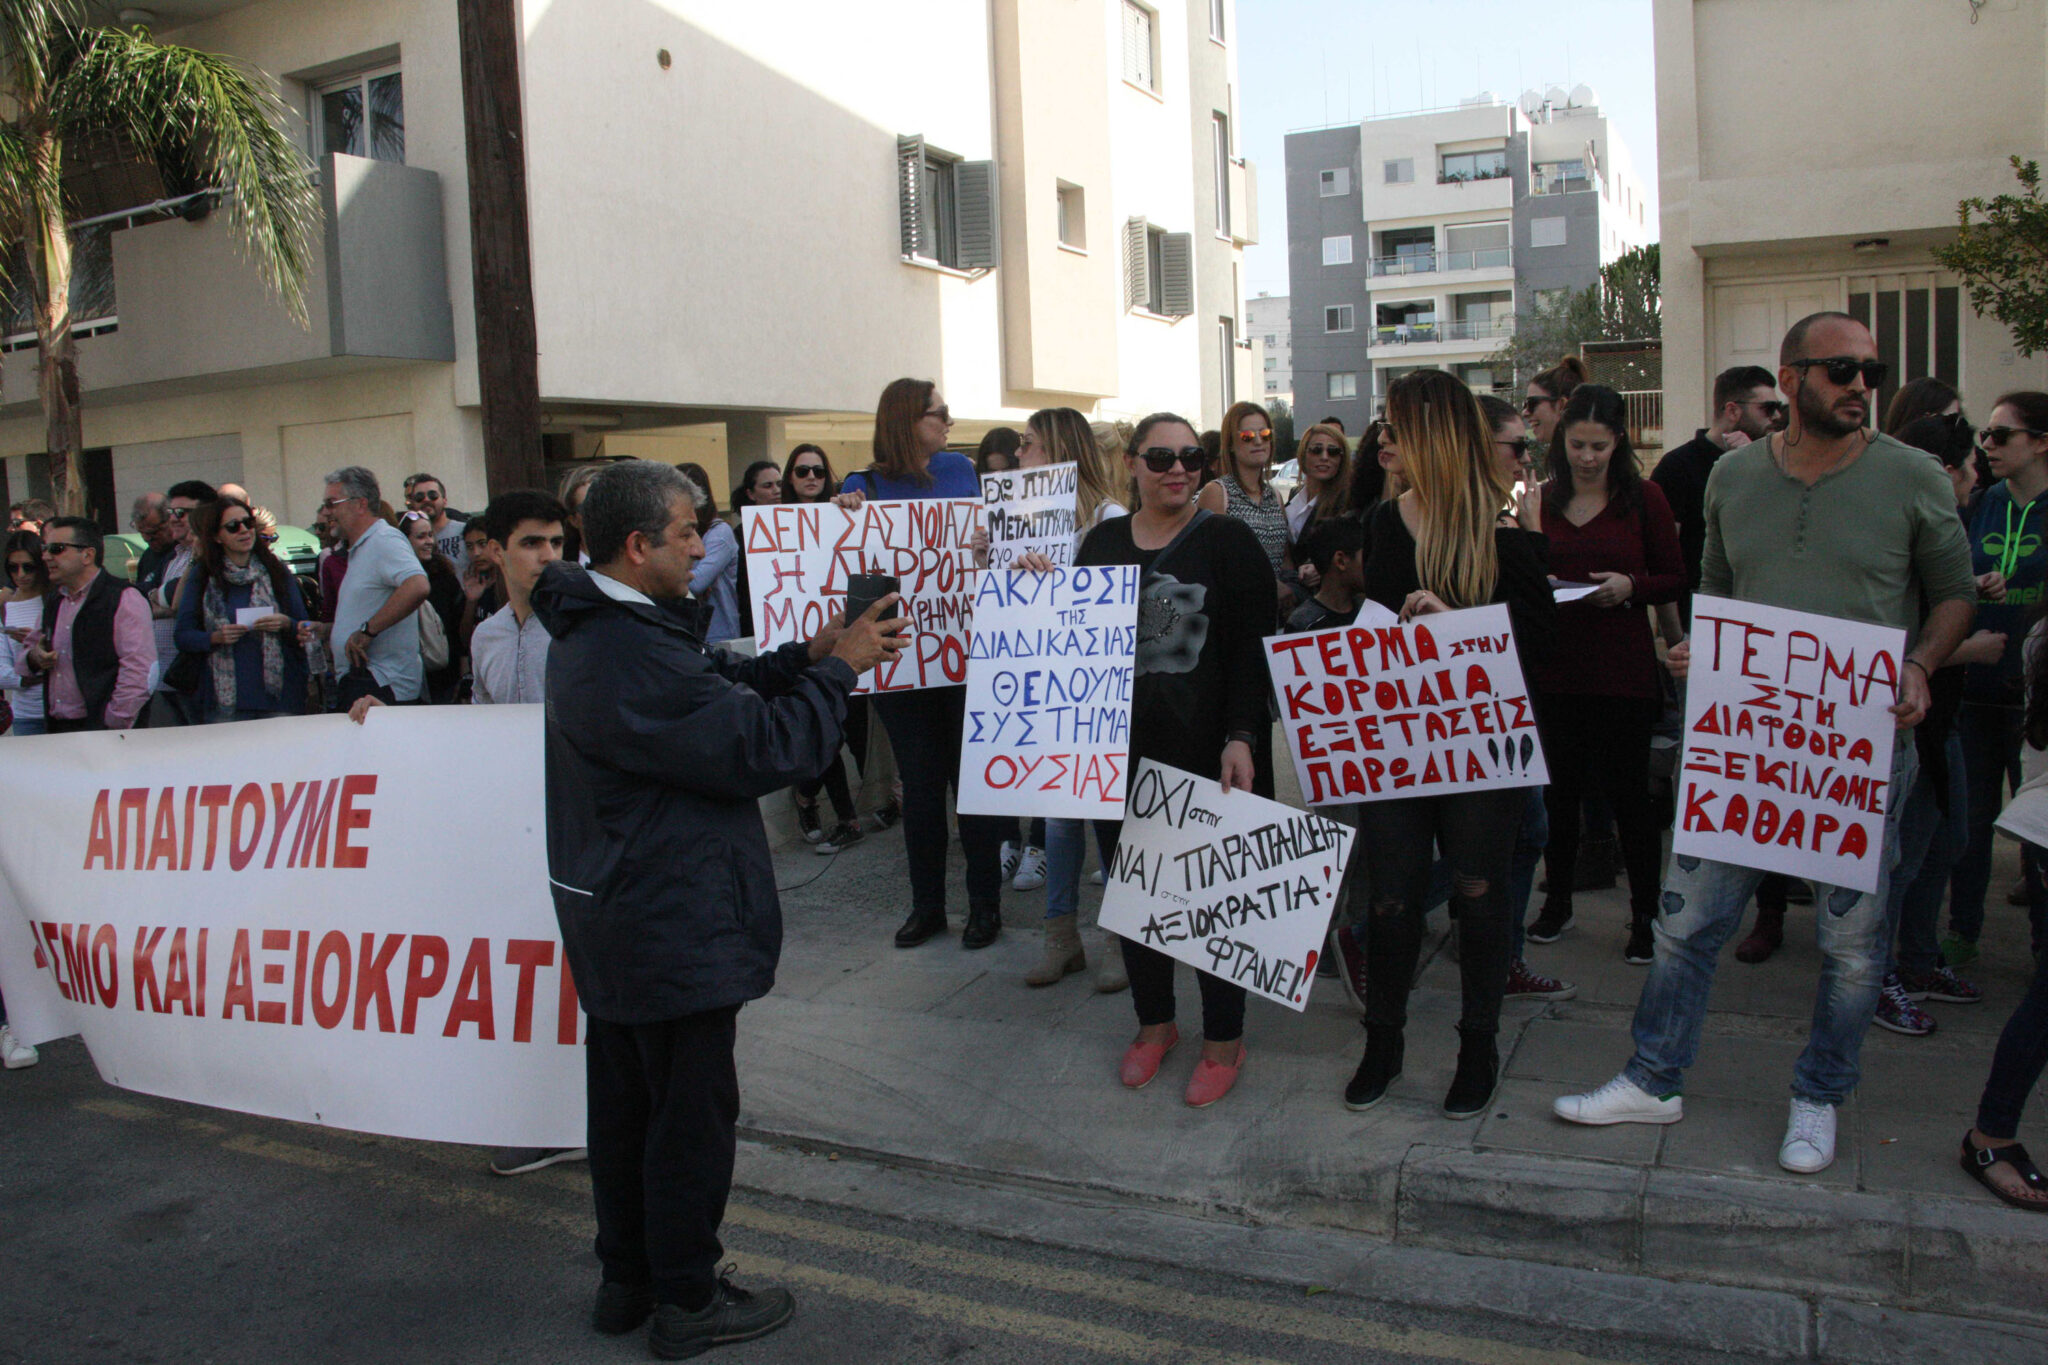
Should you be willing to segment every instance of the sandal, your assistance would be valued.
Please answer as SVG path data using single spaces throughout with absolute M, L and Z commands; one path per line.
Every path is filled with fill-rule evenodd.
M 1962 1142 L 1961 1163 L 1966 1173 L 2006 1204 L 2029 1211 L 2048 1212 L 2048 1199 L 2022 1199 L 1999 1187 L 1988 1176 L 1989 1168 L 2001 1164 L 2010 1165 L 2028 1189 L 2041 1196 L 2048 1196 L 2048 1178 L 2033 1164 L 2021 1143 L 2014 1142 L 1986 1149 L 1974 1148 L 1966 1134 Z

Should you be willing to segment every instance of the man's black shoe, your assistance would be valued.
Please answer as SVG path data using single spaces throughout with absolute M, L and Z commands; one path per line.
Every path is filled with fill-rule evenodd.
M 961 940 L 963 948 L 980 949 L 991 945 L 999 935 L 1002 927 L 999 905 L 988 905 L 971 907 Z
M 741 1342 L 764 1336 L 786 1324 L 794 1312 L 794 1298 L 787 1289 L 772 1288 L 753 1293 L 739 1289 L 722 1278 L 709 1305 L 694 1313 L 676 1304 L 663 1303 L 656 1307 L 649 1335 L 649 1348 L 657 1358 L 673 1360 L 694 1357 L 717 1345 Z
M 894 943 L 899 948 L 913 948 L 946 930 L 947 922 L 943 911 L 930 912 L 914 910 L 895 934 Z
M 644 1285 L 635 1286 L 606 1280 L 600 1287 L 592 1317 L 592 1326 L 597 1332 L 607 1335 L 621 1335 L 636 1329 L 654 1313 L 655 1304 L 651 1287 Z

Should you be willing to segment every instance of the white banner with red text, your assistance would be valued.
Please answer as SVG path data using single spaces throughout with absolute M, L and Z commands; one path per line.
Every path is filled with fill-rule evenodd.
M 584 1142 L 582 1022 L 548 894 L 541 706 L 374 709 L 363 727 L 335 715 L 167 730 L 5 739 L 0 777 L 0 982 L 11 1023 L 31 1043 L 80 1033 L 105 1081 L 140 1092 L 303 1122 L 422 1139 L 509 1146 L 573 1146 Z

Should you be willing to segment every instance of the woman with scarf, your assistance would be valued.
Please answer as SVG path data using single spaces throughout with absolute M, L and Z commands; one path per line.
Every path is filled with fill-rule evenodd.
M 307 665 L 297 626 L 309 617 L 294 576 L 258 538 L 255 514 L 247 502 L 230 497 L 196 507 L 191 514 L 195 580 L 180 594 L 176 642 L 181 651 L 207 656 L 201 687 L 207 723 L 252 720 L 304 712 L 307 693 Z

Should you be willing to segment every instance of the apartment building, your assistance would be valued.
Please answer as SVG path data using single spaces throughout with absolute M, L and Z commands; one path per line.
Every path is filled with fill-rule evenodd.
M 1454 107 L 1289 134 L 1286 159 L 1295 388 L 1300 406 L 1338 416 L 1354 431 L 1372 418 L 1393 378 L 1423 366 L 1447 369 L 1478 389 L 1510 384 L 1490 363 L 1522 309 L 1547 292 L 1593 284 L 1602 265 L 1655 238 L 1642 192 L 1625 147 L 1588 87 L 1528 92 L 1512 105 L 1485 93 Z
M 1290 298 L 1262 292 L 1245 302 L 1249 334 L 1261 349 L 1263 401 L 1278 400 L 1293 404 Z
M 1668 430 L 1681 433 L 1706 422 L 1712 376 L 1735 363 L 1776 367 L 1779 343 L 1790 322 L 1820 309 L 1846 311 L 1869 323 L 1891 372 L 1879 408 L 1904 381 L 1931 375 L 1960 387 L 1968 414 L 1982 422 L 1999 392 L 2048 386 L 2048 356 L 2020 357 L 2003 325 L 1974 316 L 1957 278 L 1937 268 L 1930 248 L 1953 237 L 1959 200 L 2014 191 L 2009 156 L 2048 161 L 2048 0 L 1998 0 L 1933 6 L 1913 0 L 1863 0 L 1847 25 L 1834 7 L 1751 0 L 1655 0 L 1665 397 Z M 1812 111 L 1824 107 L 1829 133 L 1811 140 Z M 1929 73 L 1969 73 L 1966 78 L 1928 81 Z
M 819 439 L 842 470 L 867 462 L 874 399 L 898 375 L 933 377 L 957 418 L 956 441 L 1056 404 L 1110 417 L 1176 407 L 1213 424 L 1233 396 L 1258 385 L 1236 280 L 1256 215 L 1255 171 L 1239 153 L 1232 0 L 1016 0 L 734 5 L 702 0 L 524 0 L 520 59 L 540 384 L 550 465 L 620 454 L 705 463 L 722 501 L 744 463 Z M 157 32 L 168 40 L 234 55 L 280 78 L 325 198 L 308 284 L 310 327 L 291 322 L 244 261 L 223 214 L 193 203 L 143 208 L 100 225 L 110 266 L 79 349 L 90 485 L 121 520 L 133 494 L 193 474 L 235 479 L 292 523 L 310 519 L 325 470 L 365 463 L 392 486 L 420 468 L 443 476 L 458 506 L 485 501 L 456 7 L 415 0 L 155 0 Z M 0 366 L 0 464 L 14 499 L 48 487 L 32 365 Z

